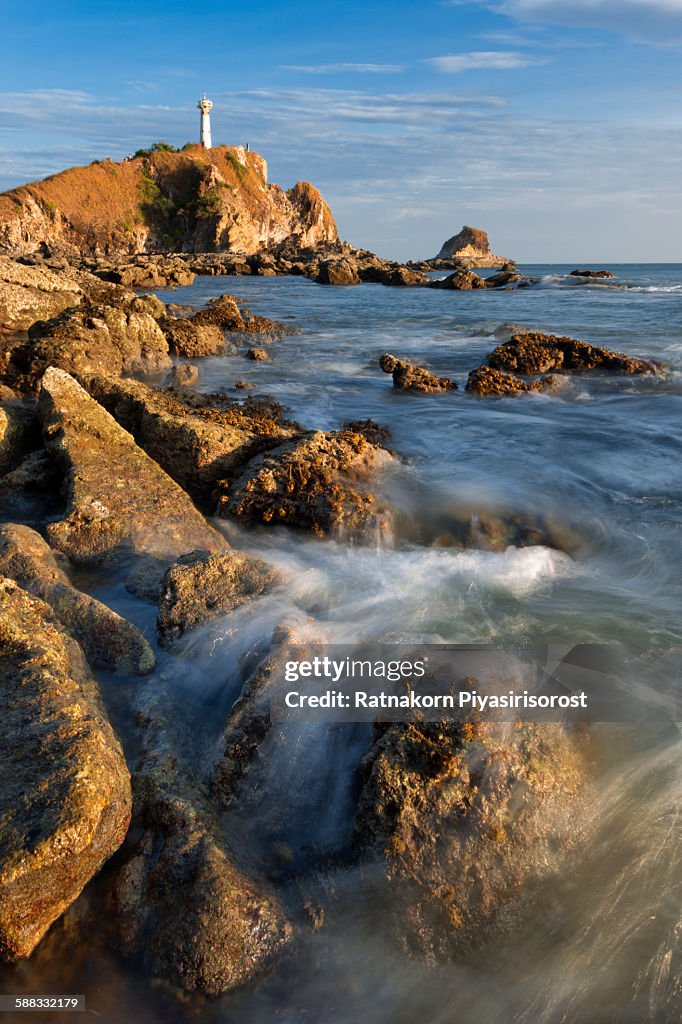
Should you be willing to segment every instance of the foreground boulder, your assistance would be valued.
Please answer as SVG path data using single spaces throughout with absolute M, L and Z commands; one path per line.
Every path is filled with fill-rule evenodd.
M 468 953 L 496 934 L 512 932 L 524 910 L 533 903 L 539 885 L 560 871 L 564 859 L 581 842 L 580 811 L 586 768 L 579 740 L 554 723 L 516 725 L 462 723 L 390 725 L 365 760 L 364 769 L 368 776 L 359 800 L 356 823 L 357 842 L 364 853 L 383 862 L 392 887 L 395 928 L 406 948 L 432 960 Z
M 176 756 L 168 750 L 169 740 L 166 730 L 155 725 L 148 727 L 143 760 L 135 775 L 135 820 L 142 832 L 117 877 L 112 900 L 124 952 L 142 957 L 148 970 L 187 990 L 215 995 L 247 983 L 265 969 L 291 936 L 291 927 L 276 899 L 238 869 L 221 838 L 212 811 L 196 786 L 180 772 Z
M 50 548 L 37 532 L 24 525 L 6 524 L 0 526 L 0 575 L 12 579 L 31 594 L 45 601 L 51 608 L 55 617 L 74 639 L 78 640 L 91 666 L 141 675 L 154 670 L 155 659 L 151 648 L 136 627 L 97 600 L 73 587 L 65 573 L 59 566 Z
M 66 515 L 64 519 L 47 527 L 51 544 L 77 563 L 93 564 L 121 550 L 168 560 L 188 551 L 203 548 L 218 550 L 226 546 L 224 538 L 207 523 L 186 494 L 135 442 L 133 438 L 64 370 L 52 368 L 44 374 L 38 404 L 47 449 L 64 471 L 68 486 Z
M 277 573 L 264 562 L 231 551 L 214 554 L 199 550 L 181 557 L 166 573 L 161 583 L 157 627 L 162 643 L 167 644 L 191 629 L 217 616 L 224 615 L 265 592 L 278 580 Z
M 391 354 L 385 353 L 380 359 L 380 367 L 384 372 L 393 374 L 393 384 L 396 389 L 418 393 L 431 393 L 456 389 L 458 385 L 449 378 L 439 377 L 422 368 L 408 362 L 400 360 Z
M 554 390 L 560 385 L 560 379 L 553 374 L 538 381 L 524 381 L 512 374 L 502 372 L 487 366 L 482 366 L 469 373 L 465 391 L 481 397 L 501 397 L 507 395 Z
M 370 487 L 373 476 L 392 463 L 392 456 L 386 450 L 367 441 L 363 435 L 344 430 L 336 433 L 310 432 L 276 447 L 252 460 L 241 475 L 219 497 L 218 514 L 256 522 L 302 527 L 322 536 L 341 530 L 354 534 L 386 526 L 388 517 Z
M 210 506 L 217 483 L 235 472 L 254 455 L 290 436 L 293 430 L 282 425 L 266 411 L 258 415 L 258 407 L 253 404 L 253 414 L 235 403 L 223 410 L 214 408 L 199 396 L 194 397 L 195 406 L 189 406 L 180 397 L 190 398 L 185 393 L 159 390 L 134 380 L 95 376 L 84 379 L 85 388 L 126 430 L 133 434 L 137 444 L 175 480 L 196 499 Z
M 3 713 L 0 720 L 0 958 L 11 961 L 29 955 L 51 925 L 78 896 L 88 881 L 121 844 L 128 829 L 131 811 L 130 780 L 122 750 L 104 714 L 96 688 L 77 645 L 63 633 L 46 604 L 24 592 L 15 582 L 4 579 L 0 580 L 0 681 L 3 697 Z
M 488 358 L 489 366 L 496 370 L 525 374 L 539 374 L 555 371 L 562 373 L 599 369 L 630 374 L 655 374 L 660 371 L 660 366 L 653 362 L 628 356 L 569 337 L 561 337 L 534 332 L 520 332 L 512 335 L 509 341 L 495 349 Z
M 0 330 L 14 331 L 26 329 L 37 320 L 53 317 L 69 307 L 78 305 L 83 297 L 83 290 L 76 282 L 45 268 L 26 266 L 0 254 Z
M 170 368 L 171 364 L 166 340 L 156 320 L 148 312 L 139 312 L 107 306 L 90 306 L 71 309 L 50 321 L 39 321 L 30 327 L 28 340 L 17 344 L 10 353 L 5 370 L 6 378 L 22 390 L 36 391 L 42 375 L 48 367 L 55 366 L 74 374 L 101 373 L 115 374 L 146 374 Z
M 223 332 L 219 326 L 209 323 L 196 323 L 191 319 L 183 318 L 165 317 L 159 320 L 159 325 L 166 339 L 170 352 L 184 358 L 193 359 L 216 355 L 222 355 L 226 353 L 226 344 Z

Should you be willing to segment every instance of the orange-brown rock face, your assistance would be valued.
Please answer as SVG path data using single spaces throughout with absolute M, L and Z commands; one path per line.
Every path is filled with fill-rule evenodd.
M 110 256 L 158 251 L 216 252 L 226 250 L 254 253 L 262 247 L 294 236 L 300 246 L 312 246 L 337 241 L 338 233 L 331 211 L 316 188 L 306 182 L 299 182 L 288 193 L 267 181 L 267 162 L 257 153 L 246 153 L 242 147 L 217 146 L 208 151 L 192 145 L 181 152 L 154 152 L 118 163 L 108 160 L 96 161 L 86 167 L 72 168 L 43 181 L 29 184 L 0 195 L 0 252 L 14 255 L 30 253 L 47 246 L 51 251 L 68 256 L 87 254 Z

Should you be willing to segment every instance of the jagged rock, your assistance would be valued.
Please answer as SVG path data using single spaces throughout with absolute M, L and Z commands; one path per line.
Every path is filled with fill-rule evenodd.
M 163 317 L 158 322 L 172 354 L 185 358 L 195 359 L 209 356 L 226 354 L 227 348 L 223 332 L 218 325 L 207 323 L 197 323 L 195 319 Z
M 581 840 L 580 813 L 586 766 L 580 739 L 555 723 L 512 725 L 466 722 L 388 726 L 362 765 L 367 777 L 359 799 L 356 822 L 356 840 L 365 854 L 383 862 L 394 893 L 391 900 L 397 933 L 407 948 L 435 960 L 468 953 L 496 934 L 508 934 L 534 899 L 538 885 L 552 877 Z
M 165 288 L 179 286 L 188 286 L 194 283 L 195 276 L 186 266 L 182 260 L 167 258 L 162 264 L 146 262 L 142 263 L 131 263 L 124 265 L 109 272 L 108 279 L 129 288 Z
M 121 748 L 105 716 L 98 693 L 77 644 L 63 633 L 47 604 L 27 594 L 14 581 L 0 580 L 0 682 L 4 699 L 0 725 L 0 958 L 11 961 L 29 955 L 55 920 L 70 906 L 90 879 L 122 843 L 128 828 L 131 810 L 130 780 Z
M 387 275 L 386 279 L 382 282 L 390 286 L 421 286 L 429 282 L 426 274 L 409 268 L 404 266 L 398 266 L 391 270 Z
M 193 388 L 198 384 L 199 378 L 199 368 L 193 364 L 189 363 L 176 365 L 172 367 L 169 377 L 169 385 L 176 387 L 184 387 Z
M 40 449 L 31 453 L 13 470 L 0 478 L 0 490 L 39 490 L 45 493 L 56 489 L 61 479 L 59 471 L 44 449 Z
M 418 393 L 431 393 L 456 389 L 458 384 L 448 378 L 437 376 L 422 368 L 408 362 L 399 360 L 394 356 L 387 353 L 381 356 L 379 363 L 382 370 L 393 375 L 393 384 L 396 389 Z
M 387 511 L 379 503 L 371 488 L 372 478 L 391 463 L 392 457 L 386 450 L 371 444 L 361 435 L 346 431 L 331 433 L 317 431 L 304 434 L 252 459 L 240 476 L 227 486 L 219 498 L 218 514 L 263 523 L 285 525 L 310 529 L 319 537 L 341 529 L 356 533 L 383 526 L 387 523 Z
M 260 348 L 249 348 L 246 353 L 246 358 L 256 361 L 262 362 L 271 361 L 271 355 L 267 350 Z
M 576 339 L 542 334 L 538 332 L 525 332 L 512 335 L 511 340 L 495 349 L 488 358 L 489 366 L 494 369 L 525 374 L 539 374 L 555 370 L 561 373 L 599 369 L 630 374 L 656 374 L 661 368 L 656 363 L 597 347 Z
M 616 276 L 611 272 L 607 270 L 596 270 L 576 269 L 570 272 L 570 276 L 601 279 L 612 279 Z
M 326 260 L 321 263 L 315 280 L 322 284 L 339 286 L 356 285 L 361 283 L 361 279 L 358 273 L 357 267 L 354 263 L 347 259 L 336 259 L 334 260 Z
M 442 246 L 435 260 L 454 260 L 461 261 L 462 265 L 485 267 L 502 267 L 512 262 L 505 258 L 496 256 L 491 252 L 487 233 L 480 229 L 464 226 L 459 233 L 448 239 Z
M 455 272 L 442 280 L 431 281 L 429 286 L 436 289 L 463 290 L 469 290 L 487 288 L 487 282 L 477 274 L 470 270 L 463 269 Z
M 0 254 L 0 331 L 5 330 L 15 331 L 27 328 L 37 320 L 53 317 L 69 307 L 78 305 L 83 297 L 83 292 L 79 285 L 45 268 L 25 266 Z
M 163 725 L 155 722 L 147 728 L 142 762 L 134 776 L 135 818 L 143 832 L 118 875 L 112 899 L 124 952 L 142 957 L 148 970 L 187 990 L 216 995 L 250 981 L 266 968 L 290 938 L 293 931 L 276 899 L 239 871 L 221 838 L 212 811 L 187 772 L 181 774 L 176 755 L 168 750 L 169 740 Z
M 465 391 L 481 396 L 492 396 L 497 397 L 506 395 L 551 390 L 557 386 L 557 378 L 553 375 L 542 380 L 526 382 L 511 374 L 499 371 L 487 366 L 481 366 L 469 373 Z
M 166 573 L 161 584 L 157 622 L 157 629 L 163 643 L 167 644 L 189 630 L 218 615 L 223 615 L 267 591 L 278 579 L 277 574 L 264 562 L 231 551 L 215 554 L 199 551 L 182 556 Z
M 148 313 L 157 321 L 166 316 L 167 312 L 165 304 L 153 294 L 145 294 L 134 297 L 131 301 L 129 307 L 132 312 Z
M 64 470 L 68 483 L 66 518 L 49 525 L 48 534 L 52 545 L 77 563 L 96 563 L 123 549 L 168 559 L 197 548 L 219 550 L 226 546 L 224 538 L 207 523 L 188 497 L 95 400 L 65 370 L 50 368 L 43 377 L 38 406 L 47 450 Z
M 29 452 L 40 445 L 40 435 L 38 422 L 34 408 L 16 400 L 11 400 L 0 405 L 0 477 L 15 468 Z
M 390 440 L 391 432 L 389 428 L 377 423 L 370 418 L 363 420 L 357 420 L 344 424 L 344 428 L 355 433 L 361 434 L 371 443 L 377 445 L 384 445 Z
M 244 320 L 238 306 L 237 301 L 234 297 L 228 294 L 224 294 L 211 301 L 206 307 L 191 317 L 191 322 L 197 325 L 208 325 L 217 327 L 224 331 L 242 333 L 245 329 Z
M 152 671 L 155 665 L 154 653 L 137 628 L 100 602 L 72 586 L 66 574 L 59 566 L 50 548 L 38 533 L 26 526 L 11 524 L 0 525 L 0 575 L 12 579 L 31 594 L 47 603 L 60 623 L 81 646 L 90 664 L 95 667 L 142 675 Z
M 152 388 L 138 381 L 96 376 L 83 379 L 89 392 L 160 466 L 178 483 L 198 500 L 208 503 L 218 482 L 235 472 L 255 454 L 291 435 L 291 429 L 277 423 L 277 411 L 254 405 L 251 412 L 235 402 L 222 411 L 201 404 L 201 396 L 195 396 L 196 408 L 186 405 L 177 394 Z M 183 391 L 182 398 L 190 398 Z
M 106 373 L 118 375 L 139 373 L 143 374 L 169 369 L 171 365 L 167 343 L 155 319 L 147 313 L 138 313 L 107 306 L 74 308 L 49 321 L 38 321 L 29 329 L 29 339 L 13 348 L 7 370 L 8 378 L 24 389 L 35 391 L 44 372 L 52 365 L 73 374 Z

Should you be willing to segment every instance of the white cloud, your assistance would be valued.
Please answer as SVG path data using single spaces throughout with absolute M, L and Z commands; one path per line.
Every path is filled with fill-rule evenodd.
M 281 70 L 307 74 L 323 74 L 339 72 L 382 74 L 398 73 L 404 70 L 404 65 L 364 63 L 346 63 L 342 62 L 316 65 L 280 65 Z
M 642 42 L 673 42 L 682 40 L 682 0 L 471 0 L 475 4 L 528 23 L 552 24 L 581 28 L 597 28 L 627 34 Z M 455 5 L 454 0 L 450 0 L 450 5 Z
M 522 68 L 538 63 L 536 60 L 514 51 L 475 51 L 451 55 L 445 55 L 427 59 L 425 62 L 440 72 L 451 74 L 460 73 L 470 70 L 505 70 Z

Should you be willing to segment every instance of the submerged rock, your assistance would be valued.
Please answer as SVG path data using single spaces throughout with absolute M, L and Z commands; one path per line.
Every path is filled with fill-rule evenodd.
M 44 375 L 39 400 L 39 409 L 47 449 L 64 471 L 68 482 L 67 507 L 64 519 L 47 527 L 50 542 L 76 563 L 97 563 L 117 551 L 126 550 L 168 559 L 197 548 L 219 550 L 227 546 L 224 538 L 207 523 L 186 494 L 135 442 L 133 438 L 65 371 L 51 367 Z
M 246 357 L 254 361 L 264 362 L 271 361 L 271 355 L 266 349 L 260 348 L 250 348 L 246 353 Z
M 199 369 L 196 365 L 189 363 L 173 366 L 169 376 L 169 385 L 177 387 L 194 387 L 198 384 L 199 378 Z
M 85 885 L 122 843 L 128 828 L 131 810 L 130 780 L 122 750 L 105 716 L 99 696 L 77 644 L 63 633 L 47 604 L 29 595 L 11 580 L 0 580 L 0 682 L 4 698 L 0 725 L 0 957 L 10 961 L 29 956 L 50 926 L 78 896 Z
M 193 394 L 194 408 L 180 398 L 191 399 L 187 394 L 153 388 L 138 381 L 97 376 L 85 379 L 84 384 L 89 392 L 163 469 L 196 499 L 210 506 L 215 488 L 221 480 L 235 472 L 255 454 L 292 435 L 292 429 L 278 424 L 276 410 L 261 411 L 253 405 L 253 413 L 235 402 L 227 403 L 224 410 L 212 408 L 207 398 Z M 266 412 L 276 412 L 274 418 Z
M 380 359 L 379 363 L 382 370 L 393 375 L 393 384 L 396 389 L 418 393 L 430 393 L 457 389 L 457 384 L 449 378 L 439 377 L 422 368 L 408 362 L 400 360 L 391 354 L 385 353 Z
M 265 563 L 231 551 L 214 554 L 204 551 L 197 551 L 181 557 L 166 573 L 161 583 L 157 627 L 162 642 L 166 644 L 206 621 L 235 609 L 270 589 L 278 580 L 278 574 Z
M 597 270 L 576 269 L 570 272 L 570 276 L 599 279 L 614 279 L 615 275 L 607 269 Z
M 57 562 L 49 546 L 37 532 L 24 525 L 6 524 L 0 526 L 0 575 L 12 579 L 32 595 L 41 599 L 49 605 L 58 621 L 81 646 L 90 664 L 94 667 L 145 675 L 155 668 L 154 652 L 136 627 L 100 602 L 75 588 Z
M 391 884 L 396 930 L 406 948 L 434 960 L 469 953 L 496 934 L 513 932 L 523 912 L 536 898 L 539 885 L 559 872 L 566 857 L 581 842 L 580 813 L 586 766 L 579 738 L 553 723 L 508 725 L 472 723 L 400 724 L 388 726 L 363 763 L 367 778 L 359 799 L 356 822 L 356 841 L 365 854 L 382 861 Z
M 392 462 L 392 456 L 386 450 L 368 442 L 364 436 L 348 431 L 333 433 L 315 431 L 285 442 L 252 460 L 238 478 L 228 486 L 219 499 L 218 514 L 262 523 L 286 525 L 310 529 L 319 537 L 342 529 L 357 533 L 387 525 L 387 511 L 381 507 L 371 486 L 373 477 Z
M 510 340 L 493 351 L 488 360 L 489 366 L 497 370 L 526 374 L 538 374 L 556 371 L 563 373 L 599 369 L 630 374 L 654 374 L 660 371 L 660 366 L 653 362 L 629 356 L 592 345 L 570 337 L 561 337 L 528 331 L 513 334 Z

